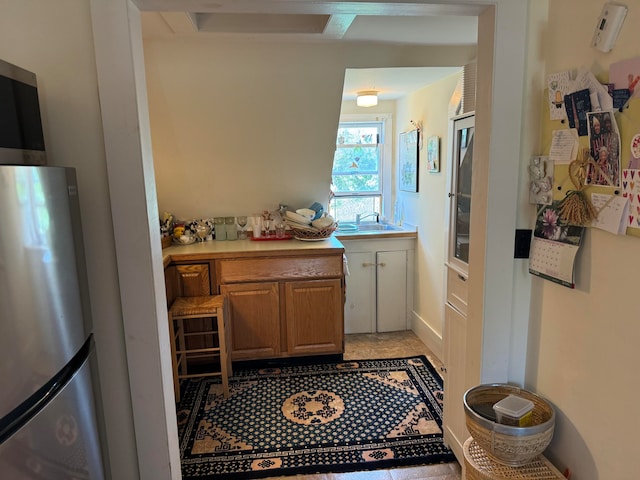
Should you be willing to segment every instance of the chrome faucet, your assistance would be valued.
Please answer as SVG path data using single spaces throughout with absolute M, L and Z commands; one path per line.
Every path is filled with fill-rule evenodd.
M 376 219 L 376 223 L 379 223 L 379 213 L 375 212 L 362 216 L 364 215 L 360 214 L 356 214 L 356 225 L 360 225 L 361 221 L 369 217 L 375 217 Z

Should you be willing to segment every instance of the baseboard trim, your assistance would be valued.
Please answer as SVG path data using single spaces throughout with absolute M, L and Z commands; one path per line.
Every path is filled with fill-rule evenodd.
M 437 332 L 422 318 L 414 311 L 412 311 L 410 320 L 411 324 L 410 328 L 441 362 L 444 362 L 443 349 L 443 342 L 441 334 Z

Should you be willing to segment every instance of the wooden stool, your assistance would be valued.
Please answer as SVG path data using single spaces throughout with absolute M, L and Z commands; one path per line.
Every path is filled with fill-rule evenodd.
M 518 467 L 512 467 L 498 463 L 487 456 L 485 452 L 471 436 L 464 444 L 463 448 L 465 465 L 465 480 L 566 480 L 564 476 L 542 455 L 540 455 L 525 465 Z
M 176 402 L 180 402 L 180 380 L 186 378 L 221 376 L 224 398 L 229 396 L 228 376 L 232 375 L 231 357 L 228 351 L 229 339 L 229 329 L 227 328 L 225 311 L 229 310 L 226 296 L 222 295 L 208 296 L 177 297 L 171 307 L 168 313 L 171 344 L 174 387 Z M 196 372 L 189 372 L 189 360 L 196 359 L 204 359 L 219 360 L 219 370 L 218 363 L 214 361 L 214 368 Z M 198 323 L 206 326 L 195 331 L 185 331 L 185 323 L 199 319 Z M 188 347 L 186 339 L 200 337 L 204 346 L 200 348 Z

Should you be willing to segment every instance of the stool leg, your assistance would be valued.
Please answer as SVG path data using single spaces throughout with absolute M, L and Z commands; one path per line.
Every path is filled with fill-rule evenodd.
M 179 348 L 181 352 L 182 359 L 180 367 L 182 375 L 187 375 L 187 362 L 186 353 L 184 353 L 186 349 L 186 344 L 185 337 L 184 333 L 185 323 L 183 318 L 179 318 L 176 320 L 178 327 L 178 338 Z
M 174 391 L 175 398 L 177 404 L 180 400 L 180 391 L 178 375 L 178 369 L 176 351 L 175 340 L 175 334 L 174 321 L 170 312 L 168 316 L 169 322 L 169 330 L 171 350 Z
M 229 398 L 229 385 L 228 381 L 229 371 L 229 357 L 226 345 L 225 313 L 223 308 L 218 308 L 217 317 L 218 337 L 220 352 L 220 359 L 223 394 L 225 398 Z

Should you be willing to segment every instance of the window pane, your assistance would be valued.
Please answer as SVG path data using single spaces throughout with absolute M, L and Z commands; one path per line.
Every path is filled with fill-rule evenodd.
M 350 145 L 361 144 L 375 144 L 379 143 L 379 126 L 375 124 L 371 125 L 345 124 L 340 124 L 338 131 L 337 140 L 337 144 L 346 144 Z
M 381 188 L 380 183 L 380 176 L 376 174 L 364 174 L 342 175 L 332 175 L 332 181 L 335 187 L 335 194 L 361 192 L 379 192 Z
M 377 146 L 364 146 L 357 145 L 349 147 L 338 147 L 335 152 L 333 168 L 333 173 L 350 173 L 357 172 L 378 173 L 379 167 L 379 154 Z
M 357 213 L 363 216 L 375 213 L 380 213 L 381 203 L 381 196 L 372 196 L 370 197 L 337 197 L 333 198 L 330 204 L 330 214 L 341 222 L 355 222 Z M 375 221 L 375 217 L 368 217 L 363 221 Z
M 330 212 L 336 220 L 343 222 L 355 222 L 356 214 L 368 215 L 374 212 L 380 212 L 382 195 L 381 162 L 381 144 L 383 144 L 383 122 L 377 121 L 369 122 L 346 122 L 340 123 L 337 134 L 336 145 L 332 174 L 332 189 L 336 196 L 330 203 Z M 364 221 L 375 221 L 375 218 L 369 217 Z

